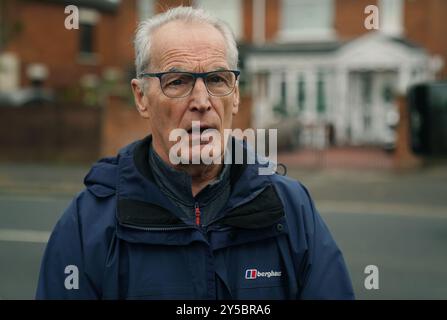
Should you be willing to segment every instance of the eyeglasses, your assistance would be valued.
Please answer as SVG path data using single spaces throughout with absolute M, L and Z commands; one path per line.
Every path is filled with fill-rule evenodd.
M 192 91 L 195 85 L 197 78 L 203 78 L 207 90 L 210 95 L 220 97 L 228 95 L 233 91 L 238 77 L 240 75 L 240 71 L 234 70 L 222 70 L 220 71 L 216 71 L 200 73 L 182 72 L 172 71 L 174 72 L 150 73 L 141 73 L 138 78 L 151 77 L 155 77 L 159 78 L 162 92 L 169 98 L 182 98 L 188 96 Z

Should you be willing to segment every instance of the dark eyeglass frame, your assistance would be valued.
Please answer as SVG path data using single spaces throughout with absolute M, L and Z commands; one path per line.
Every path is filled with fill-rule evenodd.
M 167 97 L 175 99 L 176 98 L 183 98 L 191 94 L 195 86 L 197 78 L 202 78 L 208 93 L 212 96 L 221 97 L 231 94 L 234 90 L 236 83 L 241 72 L 238 70 L 216 70 L 214 71 L 199 73 L 179 71 L 173 71 L 154 73 L 142 73 L 138 75 L 138 78 L 153 77 L 157 77 L 159 80 L 161 90 Z M 161 81 L 163 76 L 167 74 L 173 74 L 173 73 L 177 74 L 181 74 L 190 75 L 193 77 L 194 81 L 190 91 L 183 95 L 178 97 L 171 97 L 167 95 L 164 91 L 162 87 Z M 235 76 L 235 83 L 232 88 L 228 93 L 221 95 L 216 95 L 210 92 L 207 82 L 204 80 L 210 75 L 219 72 L 232 72 Z

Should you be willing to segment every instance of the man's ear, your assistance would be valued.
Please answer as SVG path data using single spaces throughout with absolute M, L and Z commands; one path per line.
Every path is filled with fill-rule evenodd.
M 232 111 L 233 116 L 237 114 L 238 112 L 240 102 L 240 98 L 239 87 L 240 86 L 236 85 L 235 88 L 233 104 Z
M 149 105 L 147 97 L 144 92 L 144 86 L 141 80 L 137 79 L 132 79 L 131 82 L 132 91 L 134 96 L 135 103 L 138 111 L 143 118 L 149 118 Z

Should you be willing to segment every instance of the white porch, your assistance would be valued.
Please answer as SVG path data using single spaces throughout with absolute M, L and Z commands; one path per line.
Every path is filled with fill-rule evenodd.
M 320 46 L 314 44 L 315 50 L 305 46 L 278 46 L 269 50 L 251 50 L 246 57 L 246 71 L 251 74 L 251 85 L 253 97 L 253 123 L 256 128 L 266 128 L 278 123 L 296 120 L 304 128 L 312 128 L 330 124 L 334 130 L 336 144 L 363 145 L 379 145 L 392 144 L 395 138 L 392 125 L 396 120 L 396 109 L 394 101 L 397 94 L 404 94 L 409 86 L 416 83 L 433 79 L 436 70 L 430 67 L 430 58 L 425 51 L 401 39 L 392 38 L 379 33 L 371 33 L 343 45 L 328 44 Z M 312 143 L 306 136 L 305 129 L 301 141 L 305 146 Z

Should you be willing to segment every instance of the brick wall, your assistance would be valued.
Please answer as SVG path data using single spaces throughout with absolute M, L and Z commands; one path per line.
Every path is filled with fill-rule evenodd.
M 46 86 L 54 88 L 63 88 L 78 85 L 80 77 L 84 74 L 89 73 L 100 75 L 105 67 L 114 66 L 126 71 L 133 62 L 133 36 L 137 21 L 136 15 L 135 0 L 121 1 L 119 8 L 116 12 L 100 12 L 100 18 L 94 30 L 94 51 L 98 58 L 96 62 L 84 62 L 79 59 L 79 46 L 80 30 L 68 30 L 63 26 L 67 16 L 64 12 L 65 6 L 54 2 L 34 1 L 13 1 L 11 7 L 14 8 L 14 19 L 20 26 L 20 32 L 13 37 L 5 49 L 17 54 L 21 63 L 21 87 L 29 84 L 25 73 L 28 65 L 32 63 L 43 63 L 49 68 L 49 78 L 46 82 Z
M 335 13 L 334 14 L 334 27 L 338 36 L 342 39 L 349 39 L 360 36 L 369 31 L 364 28 L 364 20 L 366 16 L 364 13 L 364 8 L 369 5 L 377 5 L 378 0 L 334 0 Z M 265 33 L 267 41 L 275 41 L 281 26 L 281 0 L 266 0 L 266 16 Z M 243 40 L 247 42 L 252 41 L 253 33 L 253 0 L 242 0 L 243 16 L 243 28 L 244 32 L 243 36 Z
M 403 17 L 404 37 L 427 49 L 431 55 L 438 54 L 444 59 L 444 66 L 439 75 L 441 79 L 447 77 L 447 38 L 445 35 L 447 28 L 447 24 L 445 18 L 447 15 L 447 1 L 443 0 L 404 0 Z M 364 27 L 364 20 L 366 16 L 363 9 L 368 5 L 378 5 L 378 0 L 335 0 L 335 28 L 340 39 L 345 40 L 351 39 L 362 35 L 368 32 Z
M 281 11 L 281 0 L 266 0 L 266 15 L 267 17 L 265 25 L 266 30 L 265 36 L 267 41 L 275 40 L 277 36 L 280 27 Z
M 406 0 L 405 3 L 404 25 L 405 31 L 405 36 L 410 40 L 424 47 L 432 54 L 438 54 L 444 59 L 444 67 L 440 74 L 440 78 L 447 79 L 447 38 L 446 34 L 447 28 L 447 24 L 446 20 L 447 14 L 447 1 L 443 0 Z
M 125 100 L 118 97 L 110 97 L 104 109 L 102 121 L 101 136 L 101 148 L 100 152 L 101 156 L 111 156 L 116 155 L 119 150 L 126 145 L 145 136 L 150 133 L 150 127 L 148 121 L 140 116 L 136 108 Z
M 369 5 L 378 5 L 378 0 L 335 0 L 335 8 L 334 27 L 336 31 L 338 37 L 342 40 L 348 40 L 362 35 L 370 31 L 364 27 L 364 21 L 367 15 L 364 13 L 364 9 Z
M 253 1 L 255 0 L 242 0 L 242 15 L 243 19 L 242 23 L 243 27 L 242 29 L 243 31 L 242 40 L 245 42 L 249 43 L 253 41 Z
M 18 21 L 21 30 L 12 40 L 6 50 L 17 53 L 21 61 L 21 86 L 28 85 L 25 73 L 28 64 L 38 62 L 46 64 L 50 71 L 47 86 L 55 88 L 62 88 L 79 84 L 79 78 L 86 73 L 101 74 L 105 67 L 112 66 L 119 68 L 127 73 L 132 68 L 134 56 L 132 41 L 137 21 L 136 0 L 121 1 L 116 12 L 101 12 L 99 22 L 95 31 L 95 49 L 98 55 L 98 62 L 91 66 L 78 60 L 79 30 L 65 30 L 64 25 L 65 18 L 64 5 L 53 2 L 9 0 L 7 8 L 9 21 Z M 446 62 L 442 74 L 447 77 L 447 42 L 445 38 L 447 7 L 447 0 L 405 0 L 405 35 L 411 40 L 427 48 L 433 54 L 440 54 Z M 367 5 L 377 4 L 378 0 L 335 0 L 334 24 L 338 35 L 342 40 L 356 37 L 368 32 L 363 25 L 365 16 L 364 9 Z M 272 41 L 277 37 L 281 19 L 281 0 L 266 0 L 266 41 Z M 253 0 L 242 0 L 244 41 L 251 41 L 253 33 Z M 160 12 L 177 5 L 191 5 L 192 0 L 159 0 L 154 2 L 154 12 Z
M 233 128 L 239 128 L 243 130 L 252 127 L 251 114 L 252 116 L 252 97 L 250 96 L 241 96 L 240 104 L 238 112 L 234 117 L 233 120 Z
M 97 108 L 93 108 L 71 105 L 32 105 L 24 107 L 16 108 L 0 106 L 0 161 L 23 161 L 27 162 L 38 161 L 87 162 L 96 160 L 99 155 L 101 110 Z

